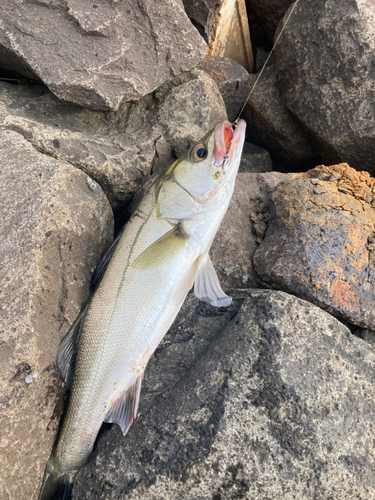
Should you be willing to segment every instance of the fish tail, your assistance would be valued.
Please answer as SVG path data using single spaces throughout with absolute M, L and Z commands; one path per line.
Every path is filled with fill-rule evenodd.
M 44 475 L 41 489 L 39 497 L 39 500 L 70 500 L 72 493 L 73 483 L 76 473 L 63 473 L 57 470 L 57 469 L 53 464 L 53 457 L 52 455 L 47 464 Z

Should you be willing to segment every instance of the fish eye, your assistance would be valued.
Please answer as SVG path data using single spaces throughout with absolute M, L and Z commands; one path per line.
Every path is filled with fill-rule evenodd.
M 194 147 L 191 151 L 190 155 L 191 159 L 195 162 L 199 162 L 203 160 L 207 157 L 207 151 L 206 147 L 202 144 L 199 144 L 195 146 Z

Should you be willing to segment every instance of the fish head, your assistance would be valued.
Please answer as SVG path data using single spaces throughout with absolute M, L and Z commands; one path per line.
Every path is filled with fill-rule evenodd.
M 171 172 L 174 181 L 178 183 L 198 204 L 204 204 L 211 200 L 220 192 L 226 191 L 231 192 L 239 166 L 245 136 L 246 122 L 240 118 L 234 125 L 227 120 L 219 124 L 199 141 L 173 165 L 173 172 Z

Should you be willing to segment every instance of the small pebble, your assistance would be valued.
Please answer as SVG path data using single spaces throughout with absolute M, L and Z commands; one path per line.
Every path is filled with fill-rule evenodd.
M 26 384 L 30 384 L 33 380 L 33 377 L 31 375 L 27 375 L 25 378 L 25 380 Z

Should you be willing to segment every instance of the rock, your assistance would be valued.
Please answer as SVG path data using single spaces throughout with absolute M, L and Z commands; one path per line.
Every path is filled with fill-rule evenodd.
M 41 79 L 60 100 L 71 102 L 95 110 L 117 110 L 121 102 L 139 99 L 152 91 L 164 82 L 177 75 L 194 67 L 204 55 L 206 48 L 205 42 L 190 22 L 180 2 L 176 0 L 160 1 L 156 3 L 151 0 L 142 0 L 138 2 L 93 2 L 86 0 L 69 0 L 52 2 L 36 1 L 20 3 L 16 0 L 2 0 L 0 7 L 0 15 L 2 22 L 0 29 L 0 66 Z
M 102 433 L 89 464 L 80 472 L 73 490 L 73 499 L 141 499 L 266 498 L 272 500 L 297 498 L 303 500 L 315 498 L 371 498 L 374 478 L 373 422 L 375 387 L 375 352 L 331 316 L 313 305 L 280 292 L 251 290 L 245 299 L 238 298 L 229 309 L 212 309 L 191 296 L 147 368 L 138 417 L 127 435 L 123 437 L 117 425 Z
M 270 172 L 273 170 L 272 161 L 270 154 L 265 150 L 253 144 L 245 142 L 244 145 L 239 171 L 240 173 L 244 172 L 255 173 L 259 173 Z
M 192 144 L 218 123 L 226 118 L 225 106 L 215 83 L 202 71 L 192 70 L 168 82 L 139 102 L 123 104 L 117 112 L 105 113 L 94 112 L 58 101 L 45 87 L 36 85 L 12 85 L 0 82 L 0 128 L 14 130 L 20 133 L 40 151 L 61 160 L 65 160 L 82 170 L 101 186 L 114 209 L 120 209 L 129 202 L 134 194 L 148 178 L 151 171 L 156 173 L 170 164 Z
M 322 0 L 312 3 L 307 0 L 300 0 L 283 34 L 282 41 L 276 48 L 277 76 L 281 91 L 283 102 L 290 110 L 322 145 L 325 149 L 325 156 L 330 155 L 330 163 L 340 161 L 349 163 L 356 170 L 367 170 L 373 175 L 375 171 L 375 153 L 373 145 L 375 138 L 375 117 L 372 105 L 375 97 L 374 82 L 374 68 L 368 61 L 372 59 L 375 48 L 375 12 L 373 2 L 365 0 L 344 0 L 340 2 Z
M 255 64 L 255 73 L 259 73 L 267 62 L 267 66 L 271 66 L 271 65 L 275 64 L 275 56 L 274 52 L 267 51 L 263 48 L 262 47 L 258 47 L 256 51 Z
M 354 331 L 354 335 L 368 343 L 374 351 L 375 353 L 375 331 L 370 330 L 366 329 L 358 329 Z
M 217 13 L 223 0 L 183 0 L 184 7 L 187 14 L 190 19 L 194 25 L 198 30 L 204 39 L 208 42 L 213 23 L 215 19 Z
M 223 0 L 219 11 L 216 16 L 210 36 L 206 56 L 216 56 L 229 58 L 235 61 L 246 69 L 250 74 L 253 69 L 253 58 L 248 19 L 246 9 L 245 0 Z
M 250 77 L 248 73 L 244 68 L 234 61 L 230 59 L 221 57 L 207 57 L 199 63 L 197 67 L 207 73 L 216 83 L 223 98 L 227 112 L 229 121 L 233 122 L 238 116 L 249 94 L 250 88 Z
M 370 177 L 367 172 L 357 172 L 345 163 L 328 167 L 322 165 L 283 184 L 279 184 L 271 195 L 272 213 L 265 238 L 254 254 L 254 267 L 259 276 L 270 285 L 278 287 L 311 301 L 348 322 L 373 330 L 375 329 L 375 311 L 373 305 L 375 301 L 375 210 L 375 179 Z
M 316 146 L 306 135 L 301 125 L 283 104 L 275 73 L 275 66 L 267 66 L 258 81 L 246 105 L 243 116 L 247 123 L 246 140 L 267 150 L 271 155 L 275 168 L 284 171 L 289 169 L 296 170 L 305 170 L 322 161 Z M 258 75 L 250 75 L 251 86 L 255 85 Z
M 109 204 L 100 187 L 84 173 L 68 164 L 40 153 L 17 132 L 0 130 L 0 190 L 1 235 L 0 257 L 2 264 L 0 279 L 0 300 L 2 307 L 0 334 L 0 424 L 2 430 L 0 440 L 0 466 L 2 473 L 0 488 L 0 498 L 6 500 L 35 500 L 40 486 L 40 478 L 48 459 L 57 430 L 63 406 L 65 389 L 53 364 L 59 343 L 88 297 L 90 276 L 98 261 L 113 238 L 113 215 Z
M 253 256 L 259 244 L 262 240 L 268 224 L 270 210 L 269 199 L 270 194 L 280 182 L 293 178 L 296 174 L 283 174 L 276 172 L 261 174 L 242 173 L 238 174 L 232 199 L 229 207 L 212 245 L 210 254 L 221 284 L 223 288 L 263 287 L 264 285 L 259 279 L 253 268 Z
M 269 40 L 274 41 L 275 32 L 280 21 L 283 17 L 289 7 L 293 4 L 295 0 L 247 0 L 247 4 L 251 10 L 255 12 L 262 24 L 268 36 Z

